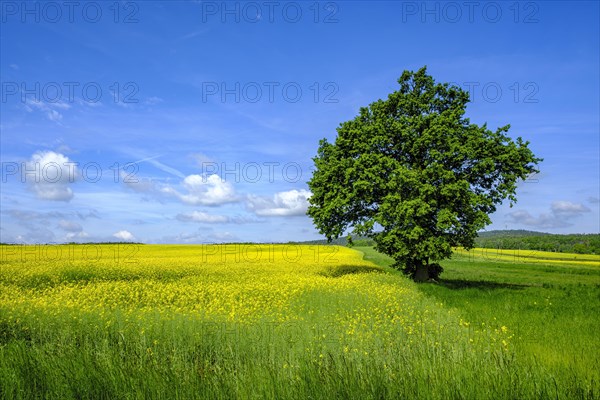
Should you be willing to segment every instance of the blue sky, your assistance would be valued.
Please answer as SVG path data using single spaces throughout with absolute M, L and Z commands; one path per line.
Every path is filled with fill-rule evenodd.
M 516 206 L 500 205 L 488 229 L 527 229 L 557 233 L 600 232 L 599 2 L 254 2 L 79 2 L 1 2 L 1 138 L 2 184 L 0 241 L 25 243 L 114 240 L 135 240 L 151 243 L 191 243 L 307 240 L 320 238 L 305 213 L 312 162 L 321 138 L 335 139 L 338 124 L 354 117 L 360 108 L 394 91 L 402 70 L 415 70 L 425 65 L 437 81 L 456 83 L 473 93 L 467 113 L 471 120 L 493 128 L 511 123 L 510 136 L 528 139 L 535 154 L 544 158 L 539 177 L 520 184 Z

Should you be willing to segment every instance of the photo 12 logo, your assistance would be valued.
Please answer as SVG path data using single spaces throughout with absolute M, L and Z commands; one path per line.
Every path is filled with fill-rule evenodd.
M 131 24 L 139 22 L 139 6 L 137 2 L 129 1 L 18 1 L 1 1 L 0 6 L 0 19 L 2 23 L 16 22 L 23 23 L 96 23 L 103 21 L 109 21 L 115 23 Z
M 452 1 L 403 1 L 401 7 L 401 19 L 402 23 L 412 22 L 429 23 L 476 23 L 480 22 L 489 23 L 497 23 L 503 20 L 509 20 L 515 23 L 531 24 L 539 22 L 539 12 L 540 8 L 538 2 L 522 2 L 518 1 L 508 2 L 492 2 L 466 1 L 462 2 Z
M 314 82 L 309 85 L 303 85 L 295 81 L 282 82 L 272 81 L 258 82 L 254 81 L 250 82 L 241 82 L 210 81 L 201 83 L 202 103 L 213 101 L 224 103 L 253 103 L 264 102 L 273 103 L 281 101 L 288 103 L 297 103 L 304 99 L 316 103 L 339 103 L 337 96 L 340 87 L 334 82 L 326 82 L 324 83 Z
M 12 100 L 26 104 L 30 102 L 41 103 L 73 103 L 79 100 L 92 104 L 101 102 L 103 100 L 118 103 L 132 104 L 140 102 L 137 97 L 139 90 L 137 83 L 131 81 L 123 83 L 119 82 L 114 82 L 109 85 L 103 87 L 100 83 L 91 81 L 87 82 L 68 81 L 66 82 L 46 82 L 2 81 L 0 88 L 0 97 L 2 103 L 6 103 Z
M 482 101 L 488 103 L 496 103 L 500 101 L 504 98 L 515 103 L 528 103 L 532 104 L 539 103 L 538 95 L 540 90 L 539 85 L 535 82 L 531 81 L 525 82 L 513 82 L 507 85 L 496 82 L 485 82 L 469 81 L 467 82 L 448 82 L 452 86 L 456 86 L 468 92 L 469 96 L 470 102 L 474 103 Z
M 17 261 L 26 262 L 62 262 L 75 261 L 100 262 L 103 260 L 110 260 L 117 263 L 135 263 L 139 261 L 138 254 L 140 250 L 140 244 L 136 243 L 120 243 L 109 246 L 97 243 L 69 244 L 63 244 L 49 243 L 47 244 L 22 244 L 6 245 L 0 246 L 0 261 L 5 262 Z
M 242 2 L 238 1 L 230 2 L 202 1 L 201 16 L 202 23 L 217 21 L 221 23 L 276 23 L 280 22 L 287 23 L 298 23 L 303 20 L 307 20 L 313 23 L 318 23 L 331 24 L 339 22 L 338 18 L 339 8 L 338 3 L 334 2 L 280 2 L 276 1 L 256 2 L 252 1 L 248 2 Z
M 231 163 L 201 162 L 202 180 L 205 184 L 210 176 L 216 175 L 224 182 L 228 181 L 238 183 L 242 182 L 251 183 L 256 183 L 262 181 L 266 181 L 270 183 L 277 181 L 282 180 L 288 183 L 296 183 L 302 180 L 303 172 L 301 165 L 296 162 L 289 162 L 285 163 L 275 162 L 261 162 L 263 163 L 253 162 L 241 163 L 239 162 Z
M 52 159 L 42 159 L 38 161 L 14 162 L 4 162 L 0 163 L 0 167 L 1 183 L 7 183 L 13 179 L 21 183 L 31 183 L 35 184 L 42 183 L 73 183 L 77 181 L 82 181 L 88 183 L 97 183 L 105 177 L 109 176 L 114 183 L 139 183 L 138 173 L 140 166 L 136 163 L 128 163 L 122 164 L 115 162 L 107 168 L 103 168 L 101 164 L 96 162 L 88 162 L 84 164 L 66 160 L 59 156 Z
M 338 263 L 337 253 L 340 251 L 337 246 L 301 245 L 291 243 L 289 244 L 265 244 L 243 243 L 234 243 L 226 244 L 208 243 L 200 246 L 200 258 L 202 263 L 220 262 L 241 263 L 278 263 L 282 261 L 296 265 L 304 257 L 310 257 L 316 263 Z

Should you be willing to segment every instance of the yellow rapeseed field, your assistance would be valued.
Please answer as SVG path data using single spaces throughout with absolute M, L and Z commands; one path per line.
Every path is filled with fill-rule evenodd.
M 150 330 L 154 324 L 176 319 L 243 324 L 260 322 L 297 324 L 298 329 L 312 328 L 320 338 L 346 344 L 343 348 L 345 352 L 368 352 L 403 338 L 405 346 L 425 340 L 434 347 L 451 346 L 458 340 L 470 344 L 481 341 L 491 344 L 500 343 L 507 349 L 511 335 L 506 327 L 474 327 L 449 310 L 427 299 L 408 281 L 382 272 L 381 268 L 363 260 L 361 253 L 344 247 L 332 246 L 268 245 L 242 244 L 183 246 L 182 245 L 119 245 L 55 246 L 2 246 L 0 281 L 0 309 L 9 322 L 27 320 L 29 327 L 39 320 L 39 330 L 48 319 L 77 321 L 91 317 L 97 329 L 104 329 L 117 323 L 143 321 L 143 330 Z
M 42 390 L 51 398 L 80 398 L 84 392 L 95 398 L 119 398 L 133 386 L 139 398 L 155 397 L 158 392 L 168 399 L 177 387 L 181 398 L 273 398 L 324 397 L 324 393 L 337 393 L 339 398 L 419 397 L 442 398 L 463 397 L 482 398 L 494 384 L 503 393 L 514 386 L 512 370 L 530 371 L 517 357 L 523 346 L 523 330 L 488 313 L 476 322 L 460 310 L 448 306 L 399 273 L 364 260 L 361 252 L 346 247 L 270 244 L 184 245 L 91 244 L 81 245 L 0 246 L 0 377 L 0 388 L 13 397 Z M 521 381 L 516 397 L 535 397 L 555 383 L 542 365 L 538 367 L 537 378 L 544 386 L 530 385 L 527 380 Z

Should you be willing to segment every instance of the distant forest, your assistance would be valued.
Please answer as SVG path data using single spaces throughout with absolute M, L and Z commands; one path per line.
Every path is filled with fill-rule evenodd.
M 476 246 L 486 248 L 509 249 L 537 250 L 555 252 L 562 252 L 584 254 L 600 254 L 600 234 L 552 234 L 522 230 L 502 230 L 498 231 L 480 232 L 476 242 Z
M 533 250 L 570 253 L 587 254 L 600 254 L 600 234 L 551 234 L 547 233 L 523 230 L 497 230 L 479 232 L 478 237 L 475 242 L 477 247 L 501 249 L 510 249 Z M 370 246 L 375 244 L 372 239 L 361 237 L 352 238 L 355 246 Z M 341 238 L 333 241 L 332 244 L 345 245 L 349 244 L 346 238 Z M 319 244 L 325 244 L 326 240 L 314 240 L 306 243 Z

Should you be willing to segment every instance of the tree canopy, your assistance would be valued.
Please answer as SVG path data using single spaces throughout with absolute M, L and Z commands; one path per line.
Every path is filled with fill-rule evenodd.
M 308 213 L 318 230 L 330 240 L 342 236 L 350 227 L 355 234 L 372 237 L 378 250 L 394 258 L 397 267 L 419 280 L 437 276 L 442 268 L 434 262 L 450 257 L 454 246 L 473 247 L 478 231 L 491 222 L 489 216 L 504 199 L 509 198 L 511 206 L 516 200 L 517 182 L 538 171 L 536 166 L 540 162 L 520 137 L 513 141 L 507 134 L 510 124 L 493 131 L 470 122 L 465 113 L 469 98 L 468 92 L 446 83 L 436 83 L 424 67 L 416 72 L 404 71 L 398 81 L 400 87 L 384 100 L 378 100 L 361 109 L 354 119 L 341 123 L 334 144 L 321 139 L 317 155 L 314 159 L 315 170 L 308 184 L 312 192 Z

